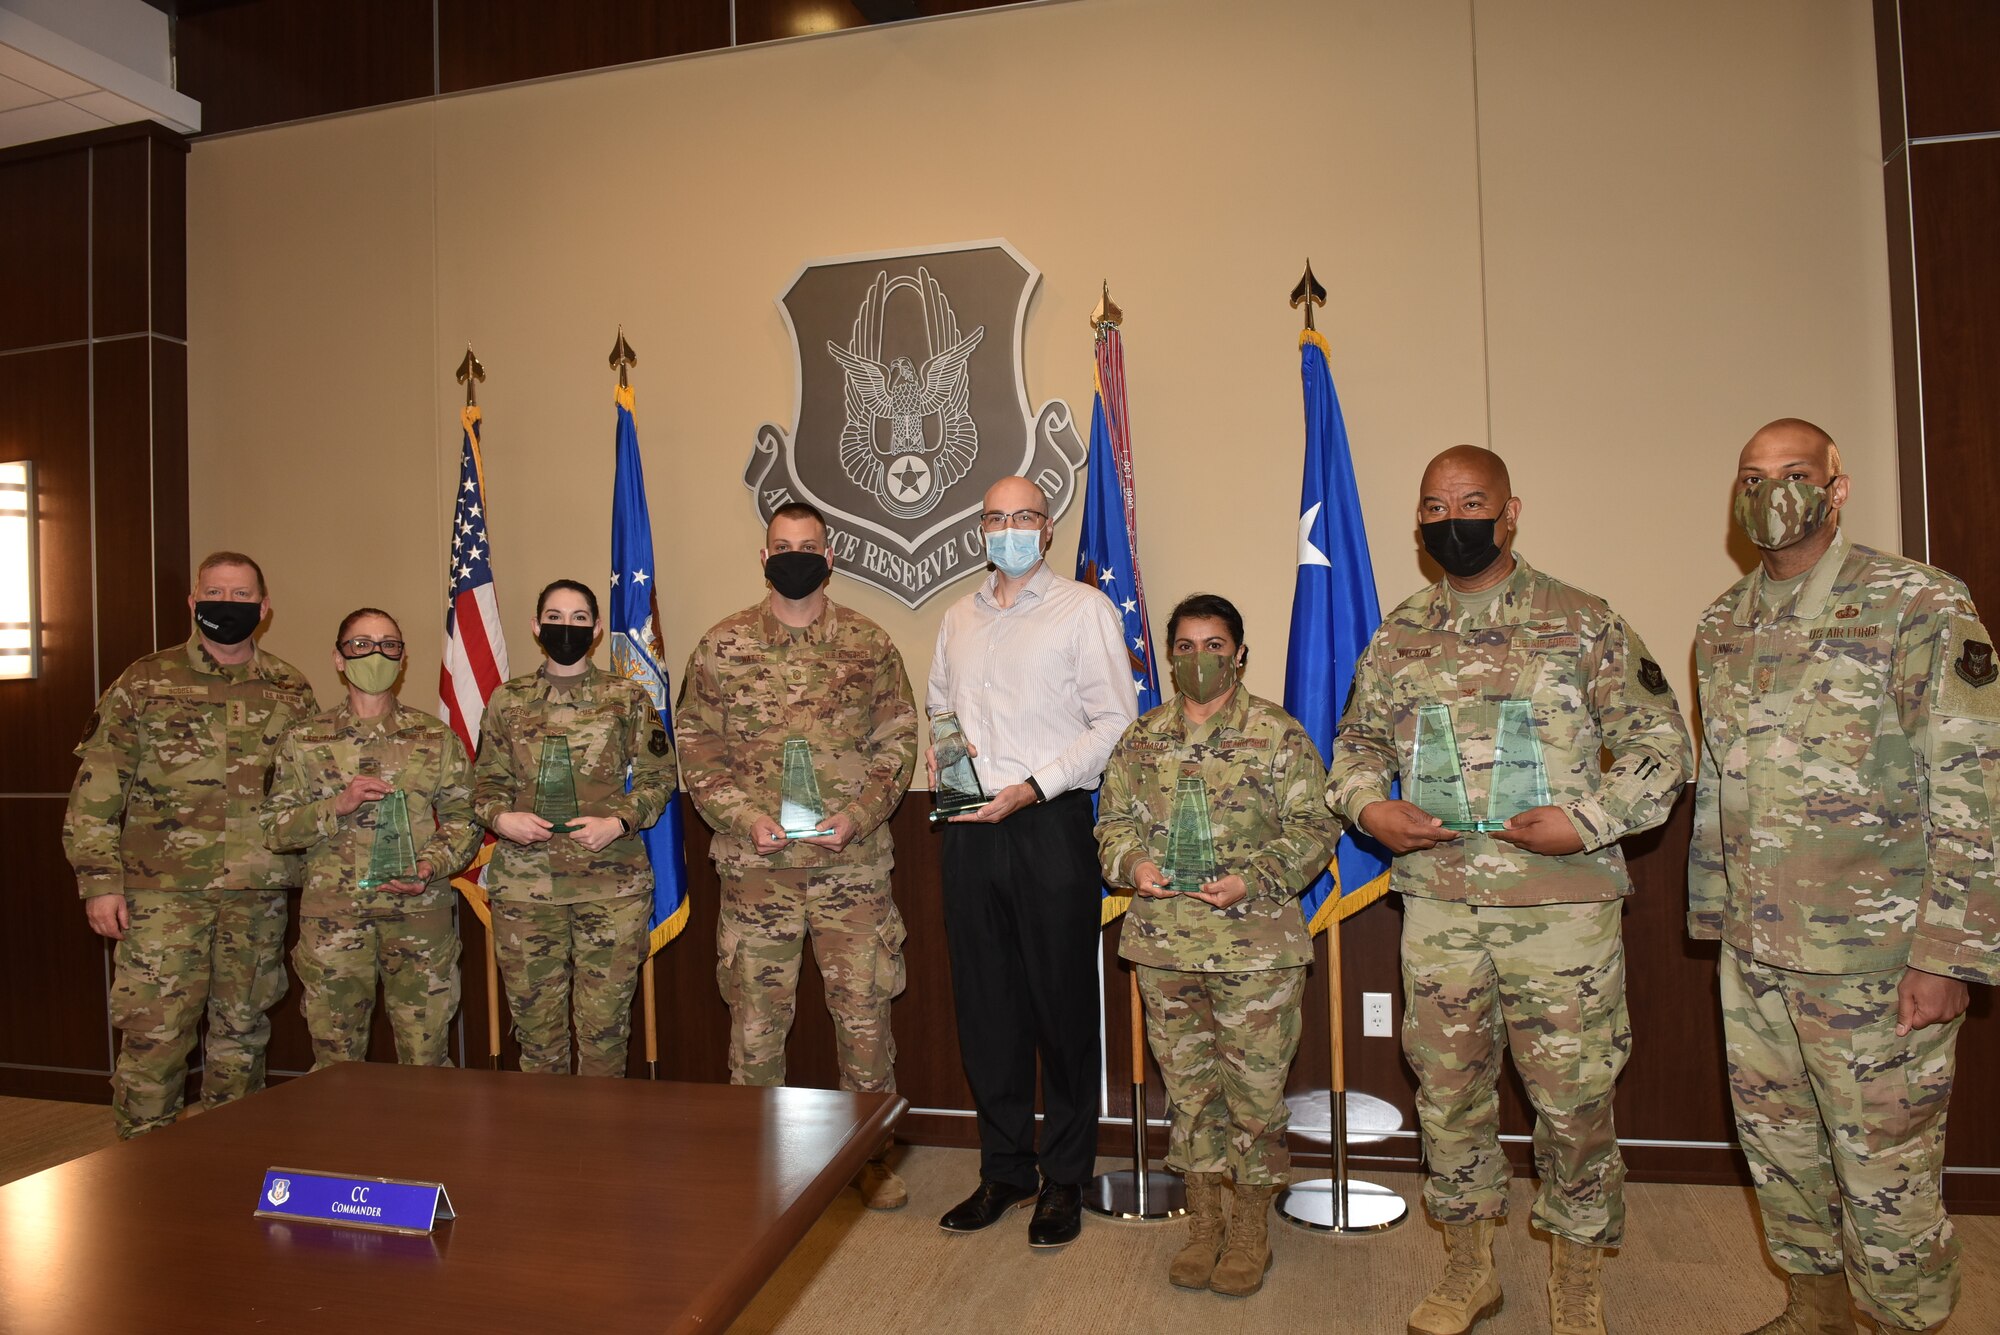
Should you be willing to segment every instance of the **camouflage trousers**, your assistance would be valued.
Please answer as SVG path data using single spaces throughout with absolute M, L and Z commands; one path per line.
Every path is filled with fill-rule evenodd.
M 205 1011 L 208 1023 L 203 1055 L 202 1103 L 212 1108 L 261 1090 L 265 1083 L 265 1055 L 271 1029 L 268 1013 L 289 988 L 282 957 L 288 909 L 285 891 L 131 892 L 126 893 L 131 924 L 115 948 L 110 1011 L 122 1040 L 112 1079 L 115 1126 L 124 1139 L 171 1124 L 183 1105 L 186 1061 Z
M 647 951 L 650 901 L 641 895 L 584 904 L 493 903 L 496 956 L 521 1053 L 520 1068 L 528 1073 L 569 1074 L 571 1070 L 571 1032 L 573 1011 L 577 1075 L 621 1076 L 625 1075 L 633 996 Z
M 732 1015 L 728 1059 L 732 1084 L 782 1086 L 785 1076 L 785 1044 L 795 1016 L 796 991 L 805 941 L 809 934 L 834 1028 L 842 1089 L 866 1092 L 894 1091 L 894 1050 L 889 1003 L 905 988 L 903 921 L 891 897 L 888 868 L 719 869 L 722 889 L 717 928 L 717 982 Z
M 401 1064 L 449 1067 L 448 1027 L 460 1001 L 460 944 L 449 903 L 439 908 L 348 923 L 302 916 L 299 939 L 292 956 L 302 987 L 302 1009 L 312 1039 L 315 1071 L 341 1062 L 366 1060 L 379 981 Z
M 1849 1289 L 1859 1305 L 1889 1328 L 1924 1329 L 1947 1318 L 1959 1294 L 1958 1244 L 1941 1198 L 1947 1107 L 1955 1070 L 1955 1044 L 1963 1017 L 1897 1037 L 1897 989 L 1903 970 L 1843 975 L 1801 973 L 1773 967 L 1725 944 L 1720 956 L 1720 989 L 1732 1100 L 1739 1138 L 1751 1168 L 1771 1257 L 1789 1273 L 1847 1274 Z
M 1617 1247 L 1624 1233 L 1623 1167 L 1613 1125 L 1613 1086 L 1630 1053 L 1619 901 L 1516 907 L 1477 907 L 1405 894 L 1401 949 L 1404 993 L 1403 1048 L 1419 1082 L 1417 1109 L 1429 1174 L 1424 1189 L 1425 1208 L 1442 1223 L 1504 1216 L 1510 1169 L 1499 1142 L 1498 1084 L 1504 1051 L 1511 1053 L 1537 1117 L 1532 1142 L 1540 1189 L 1531 1215 L 1539 1228 L 1591 1247 Z
M 1195 972 L 1136 966 L 1146 1018 L 1149 1046 L 1162 1072 L 1171 1109 L 1171 1132 L 1166 1164 L 1177 1173 L 1229 1171 L 1237 1185 L 1283 1185 L 1291 1164 L 1285 1138 L 1290 1116 L 1283 1089 L 1301 1037 L 1301 1003 L 1307 970 L 1301 967 L 1241 972 Z

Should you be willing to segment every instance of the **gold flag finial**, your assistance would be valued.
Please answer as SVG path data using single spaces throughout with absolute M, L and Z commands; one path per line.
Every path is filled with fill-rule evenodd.
M 1090 318 L 1091 326 L 1101 338 L 1109 329 L 1116 328 L 1122 323 L 1122 310 L 1109 297 L 1108 280 L 1103 283 L 1102 295 Z
M 624 336 L 620 324 L 614 345 L 609 357 L 609 364 L 618 371 L 619 387 L 629 387 L 628 383 L 627 368 L 637 366 L 636 354 Z
M 475 385 L 486 378 L 485 369 L 468 343 L 466 353 L 456 371 L 456 380 L 466 388 L 466 406 L 476 406 Z
M 1303 275 L 1290 295 L 1290 304 L 1294 309 L 1304 305 L 1304 330 L 1314 330 L 1313 306 L 1325 306 L 1327 293 L 1323 285 L 1315 278 L 1308 259 Z

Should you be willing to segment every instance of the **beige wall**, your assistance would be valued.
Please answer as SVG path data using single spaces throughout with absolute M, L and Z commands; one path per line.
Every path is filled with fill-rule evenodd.
M 193 545 L 247 547 L 265 560 L 278 612 L 266 643 L 336 690 L 326 647 L 339 614 L 364 601 L 398 612 L 414 645 L 408 699 L 432 707 L 460 397 L 449 375 L 470 340 L 492 374 L 481 394 L 496 570 L 516 670 L 533 666 L 532 594 L 559 573 L 604 582 L 612 460 L 609 346 L 620 323 L 642 358 L 635 376 L 669 660 L 677 673 L 700 629 L 757 596 L 759 527 L 740 477 L 759 423 L 792 420 L 793 352 L 772 298 L 804 259 L 1004 235 L 1045 274 L 1025 335 L 1029 396 L 1062 396 L 1087 421 L 1092 376 L 1087 315 L 1105 278 L 1124 309 L 1146 577 L 1156 616 L 1196 587 L 1233 596 L 1248 618 L 1253 690 L 1281 694 L 1302 446 L 1294 315 L 1283 302 L 1307 254 L 1332 294 L 1325 314 L 1385 604 L 1421 584 L 1410 517 L 1422 461 L 1450 442 L 1490 443 L 1507 455 L 1528 506 L 1521 547 L 1536 563 L 1613 599 L 1682 678 L 1695 614 L 1740 572 L 1727 541 L 1726 493 L 1735 447 L 1763 419 L 1796 412 L 1834 430 L 1858 481 L 1848 523 L 1863 540 L 1896 544 L 1889 330 L 1869 8 L 1858 0 L 1657 0 L 1653 3 L 1074 0 L 608 72 L 202 142 L 190 160 L 190 393 Z M 915 612 L 852 582 L 834 592 L 888 626 L 921 680 L 939 615 L 966 580 Z M 1065 571 L 1076 547 L 1073 509 L 1054 549 Z

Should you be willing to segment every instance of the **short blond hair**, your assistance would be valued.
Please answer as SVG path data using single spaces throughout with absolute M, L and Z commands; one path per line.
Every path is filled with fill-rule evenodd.
M 198 590 L 203 576 L 211 569 L 226 565 L 240 565 L 251 569 L 256 576 L 258 592 L 262 596 L 267 596 L 268 592 L 261 566 L 251 557 L 243 553 L 229 550 L 217 550 L 204 557 L 197 567 L 195 575 L 195 583 Z

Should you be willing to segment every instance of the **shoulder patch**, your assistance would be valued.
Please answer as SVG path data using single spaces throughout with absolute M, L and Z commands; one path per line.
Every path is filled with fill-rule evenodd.
M 651 732 L 648 744 L 649 751 L 656 757 L 663 757 L 668 754 L 669 744 L 664 728 L 654 727 Z
M 85 726 L 79 743 L 79 747 L 86 745 L 97 732 L 101 722 L 101 710 L 94 710 L 90 716 Z
M 1659 664 L 1649 658 L 1641 658 L 1638 663 L 1637 676 L 1640 684 L 1653 694 L 1658 695 L 1669 693 L 1670 686 Z
M 1955 614 L 1951 619 L 1945 652 L 1950 655 L 1948 667 L 1942 665 L 1934 672 L 1937 682 L 1936 709 L 1945 716 L 2000 721 L 2000 662 L 1996 662 L 1995 649 L 1989 633 L 1976 618 Z

